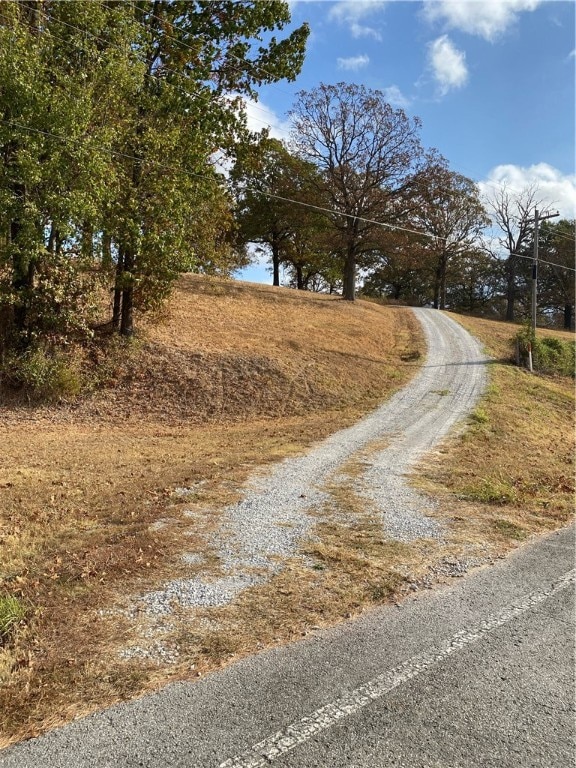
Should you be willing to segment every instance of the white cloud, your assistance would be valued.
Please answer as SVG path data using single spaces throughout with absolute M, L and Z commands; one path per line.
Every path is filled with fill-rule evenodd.
M 391 106 L 404 109 L 411 105 L 410 99 L 406 97 L 396 85 L 392 85 L 382 90 L 387 101 Z
M 283 140 L 287 140 L 290 132 L 290 126 L 289 122 L 281 119 L 271 108 L 260 102 L 244 99 L 244 104 L 247 117 L 248 128 L 254 132 L 259 132 L 266 128 L 269 128 L 271 137 Z
M 377 40 L 382 40 L 380 32 L 375 28 L 358 23 L 360 20 L 372 14 L 381 10 L 386 3 L 381 0 L 341 0 L 338 2 L 333 3 L 328 14 L 328 18 L 342 24 L 346 24 L 350 29 L 352 36 L 356 38 L 363 37 L 371 37 Z
M 344 21 L 357 20 L 366 16 L 382 8 L 386 3 L 382 0 L 340 0 L 332 4 L 329 13 L 329 18 L 344 22 Z
M 509 27 L 515 23 L 519 13 L 535 10 L 543 0 L 424 0 L 424 14 L 429 21 L 444 21 L 448 27 L 482 37 L 488 41 L 492 41 L 504 33 Z
M 359 56 L 344 58 L 338 57 L 337 61 L 337 65 L 339 69 L 343 69 L 348 70 L 357 71 L 368 64 L 370 60 L 367 55 L 359 55 Z
M 528 167 L 524 167 L 511 164 L 505 164 L 497 166 L 490 171 L 486 179 L 478 183 L 481 194 L 489 197 L 495 190 L 505 184 L 511 193 L 518 192 L 532 186 L 537 188 L 537 199 L 543 202 L 543 209 L 558 210 L 562 218 L 576 219 L 576 175 L 565 174 L 547 163 L 539 163 Z
M 440 89 L 440 94 L 444 97 L 452 88 L 460 88 L 466 83 L 468 76 L 464 53 L 455 47 L 447 35 L 443 35 L 428 45 L 428 51 L 429 63 Z
M 366 37 L 370 37 L 378 41 L 382 41 L 382 36 L 379 31 L 373 28 L 366 26 L 361 25 L 357 22 L 352 22 L 350 25 L 350 29 L 351 33 L 354 38 Z

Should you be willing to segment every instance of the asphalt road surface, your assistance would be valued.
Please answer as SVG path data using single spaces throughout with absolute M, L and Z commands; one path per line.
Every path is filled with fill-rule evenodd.
M 156 694 L 102 712 L 0 753 L 1 768 L 105 768 L 109 767 L 254 768 L 272 765 L 282 768 L 386 768 L 529 768 L 571 768 L 574 764 L 574 527 L 527 544 L 506 559 L 435 590 L 419 593 L 402 604 L 374 610 L 361 619 L 315 635 L 288 647 L 264 652 L 196 682 L 171 685 Z

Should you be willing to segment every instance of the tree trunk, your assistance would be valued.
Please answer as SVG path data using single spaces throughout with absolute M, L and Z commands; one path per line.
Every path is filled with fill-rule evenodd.
M 129 284 L 123 286 L 122 291 L 122 304 L 121 309 L 120 332 L 122 336 L 130 337 L 134 334 L 133 319 L 133 293 L 132 274 L 135 263 L 135 256 L 130 247 L 125 253 L 124 258 L 124 273 L 130 273 Z
M 82 225 L 81 247 L 82 257 L 88 261 L 92 261 L 93 255 L 93 228 L 88 222 L 84 222 Z
M 272 243 L 272 253 L 273 275 L 273 286 L 280 286 L 280 250 L 278 241 L 275 238 Z
M 298 290 L 305 290 L 305 286 L 303 276 L 303 270 L 301 265 L 297 264 L 295 266 L 296 271 L 297 287 Z
M 103 270 L 107 270 L 111 269 L 112 265 L 112 258 L 111 237 L 108 233 L 104 232 L 102 236 L 102 248 L 101 263 Z
M 18 242 L 23 228 L 21 220 L 17 218 L 10 221 L 9 237 L 12 253 L 12 289 L 14 293 L 14 301 L 12 315 L 12 323 L 17 335 L 16 343 L 19 348 L 26 348 L 29 343 L 27 336 L 27 324 L 29 303 L 30 299 L 29 290 L 32 286 L 33 278 L 33 265 L 31 257 L 27 259 Z M 24 205 L 26 190 L 23 184 L 15 183 L 13 187 L 15 197 L 21 200 Z
M 572 330 L 573 316 L 573 305 L 567 302 L 564 307 L 564 329 L 568 330 Z
M 124 253 L 122 249 L 119 250 L 116 272 L 116 283 L 114 291 L 114 295 L 112 321 L 112 325 L 114 329 L 119 330 L 122 311 L 122 279 L 124 268 Z
M 505 319 L 510 322 L 514 321 L 515 317 L 516 282 L 516 267 L 515 258 L 511 255 L 507 258 L 506 273 L 506 286 L 507 290 L 506 297 L 507 302 L 506 307 L 506 314 Z
M 353 249 L 349 248 L 346 255 L 343 274 L 343 298 L 348 301 L 354 301 L 355 299 L 356 262 L 355 254 Z
M 280 242 L 276 236 L 272 240 L 272 285 L 280 286 Z
M 445 311 L 446 305 L 446 283 L 447 261 L 447 253 L 442 253 L 437 266 L 435 294 L 435 307 Z
M 435 272 L 434 282 L 433 289 L 433 306 L 435 309 L 439 309 L 440 303 L 440 281 L 438 272 L 438 268 Z
M 128 236 L 124 246 L 122 277 L 122 291 L 120 327 L 120 335 L 127 337 L 132 336 L 134 332 L 133 319 L 133 295 L 134 273 L 136 267 L 139 244 L 138 237 L 133 233 Z M 140 105 L 138 110 L 139 121 L 136 127 L 136 145 L 133 151 L 134 159 L 132 167 L 132 190 L 136 200 L 142 177 L 142 161 L 140 141 L 144 131 L 143 124 L 145 115 L 144 108 Z M 150 67 L 152 66 L 152 60 L 149 61 Z

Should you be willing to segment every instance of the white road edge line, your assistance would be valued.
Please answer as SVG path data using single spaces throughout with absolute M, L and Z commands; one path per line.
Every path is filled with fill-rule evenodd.
M 575 582 L 576 568 L 567 573 L 550 589 L 531 593 L 518 602 L 513 603 L 491 619 L 485 620 L 473 629 L 460 631 L 447 640 L 434 652 L 417 655 L 330 703 L 320 708 L 256 744 L 241 754 L 233 757 L 220 764 L 218 768 L 263 768 L 279 757 L 345 718 L 349 716 L 463 648 L 482 639 L 486 635 L 548 599 Z

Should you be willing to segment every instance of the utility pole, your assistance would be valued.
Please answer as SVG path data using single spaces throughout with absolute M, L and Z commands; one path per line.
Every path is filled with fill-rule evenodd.
M 538 258 L 539 236 L 539 222 L 545 220 L 559 216 L 559 212 L 549 214 L 541 215 L 537 209 L 535 209 L 534 224 L 534 247 L 532 271 L 532 330 L 534 334 L 536 333 L 537 299 Z

